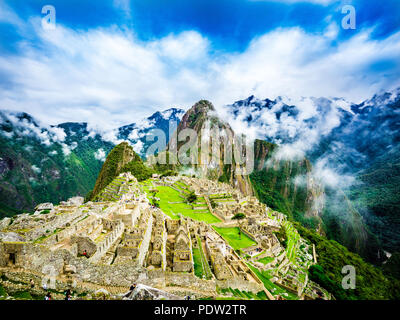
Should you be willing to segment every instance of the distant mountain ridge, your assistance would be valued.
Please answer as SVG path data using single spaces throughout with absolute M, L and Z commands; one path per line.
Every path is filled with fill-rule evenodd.
M 365 255 L 372 255 L 368 258 L 373 261 L 379 260 L 384 254 L 376 248 L 382 247 L 391 252 L 400 250 L 400 237 L 396 231 L 400 229 L 400 193 L 398 188 L 400 175 L 398 169 L 400 130 L 400 88 L 376 95 L 358 105 L 339 98 L 305 98 L 294 100 L 279 96 L 274 100 L 267 99 L 261 100 L 251 96 L 226 107 L 229 117 L 247 123 L 257 134 L 258 138 L 285 146 L 288 152 L 285 156 L 292 160 L 302 155 L 306 156 L 314 166 L 313 171 L 325 184 L 327 205 L 322 215 L 328 236 Z
M 24 211 L 31 211 L 38 203 L 47 202 L 57 203 L 69 197 L 76 195 L 85 196 L 93 187 L 107 154 L 111 151 L 114 146 L 123 140 L 127 140 L 138 149 L 140 155 L 144 157 L 149 143 L 145 141 L 146 134 L 153 129 L 166 130 L 170 121 L 178 123 L 184 111 L 175 107 L 161 112 L 157 112 L 151 116 L 136 123 L 119 128 L 104 135 L 100 132 L 94 130 L 84 122 L 67 122 L 52 126 L 43 125 L 33 117 L 25 112 L 15 112 L 0 110 L 0 216 L 11 215 Z

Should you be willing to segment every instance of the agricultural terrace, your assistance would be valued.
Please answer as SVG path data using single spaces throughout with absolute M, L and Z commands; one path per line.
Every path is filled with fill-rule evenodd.
M 217 289 L 217 292 L 221 295 L 220 297 L 216 297 L 216 300 L 268 300 L 268 299 L 264 291 L 261 291 L 256 294 L 248 291 L 242 291 L 238 289 L 226 288 L 222 289 Z
M 239 236 L 239 230 L 241 230 L 237 227 L 223 228 L 225 227 L 217 227 L 213 226 L 214 230 L 224 238 L 234 250 L 237 250 L 249 247 L 257 244 L 256 243 L 256 242 L 251 239 L 245 234 L 242 231 L 240 237 Z
M 218 218 L 211 214 L 205 204 L 205 200 L 200 198 L 192 205 L 186 203 L 184 194 L 178 191 L 171 187 L 167 186 L 160 186 L 154 187 L 147 182 L 144 184 L 142 184 L 144 190 L 149 195 L 150 190 L 154 189 L 158 190 L 155 196 L 160 199 L 158 203 L 161 210 L 167 215 L 173 219 L 179 219 L 180 214 L 198 221 L 203 221 L 210 224 L 221 222 Z M 194 210 L 194 208 L 199 202 L 198 206 L 203 207 L 205 209 L 198 210 Z
M 252 270 L 263 283 L 265 288 L 273 295 L 275 296 L 279 295 L 283 297 L 288 300 L 296 300 L 298 299 L 297 295 L 276 284 L 271 281 L 272 275 L 267 271 L 261 271 L 249 263 L 247 263 L 248 267 Z
M 196 239 L 197 245 L 192 248 L 193 253 L 194 265 L 194 272 L 196 276 L 200 278 L 211 279 L 212 277 L 212 273 L 206 257 L 203 250 L 202 243 L 199 237 L 197 235 Z
M 287 256 L 290 262 L 295 263 L 296 261 L 297 252 L 299 244 L 300 236 L 297 231 L 290 222 L 286 222 L 283 226 L 284 226 L 286 232 L 287 240 L 287 244 L 286 248 Z

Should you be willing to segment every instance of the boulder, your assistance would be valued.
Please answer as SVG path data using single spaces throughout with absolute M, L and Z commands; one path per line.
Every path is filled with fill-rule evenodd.
M 54 207 L 55 206 L 51 203 L 43 203 L 38 205 L 37 205 L 35 209 L 37 211 L 48 210 L 52 210 Z
M 126 296 L 125 296 L 124 300 L 183 300 L 183 298 L 167 292 L 162 290 L 147 286 L 142 284 L 138 284 L 135 289 Z
M 0 222 L 0 230 L 2 230 L 6 228 L 10 225 L 11 221 L 11 218 L 5 217 L 7 218 L 2 219 Z
M 24 238 L 18 234 L 14 232 L 0 232 L 0 240 L 2 240 L 4 242 L 25 242 L 25 238 Z

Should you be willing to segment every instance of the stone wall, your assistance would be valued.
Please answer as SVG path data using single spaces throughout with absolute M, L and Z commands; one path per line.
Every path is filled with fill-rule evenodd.
M 81 209 L 77 209 L 75 212 L 71 213 L 67 213 L 59 215 L 53 220 L 44 224 L 43 225 L 36 228 L 32 231 L 31 232 L 27 232 L 26 235 L 27 239 L 35 240 L 36 239 L 43 235 L 48 231 L 47 233 L 51 233 L 53 232 L 58 228 L 64 228 L 75 219 L 81 216 L 83 214 L 82 213 Z
M 227 288 L 238 289 L 242 291 L 249 291 L 255 293 L 255 294 L 259 292 L 264 290 L 264 288 L 262 284 L 248 281 L 241 279 L 236 277 L 236 278 L 229 279 L 225 280 L 218 280 L 216 281 L 216 285 L 220 288 L 224 289 Z
M 78 254 L 82 255 L 85 250 L 86 250 L 88 256 L 90 257 L 94 255 L 96 253 L 97 249 L 97 245 L 88 237 L 76 236 L 72 236 L 70 240 L 71 244 L 76 244 Z
M 94 255 L 90 258 L 90 261 L 94 263 L 99 261 L 107 252 L 117 239 L 121 237 L 121 236 L 124 231 L 124 224 L 123 222 L 119 222 L 114 228 L 105 238 L 103 241 L 97 244 L 97 250 Z
M 138 263 L 141 267 L 142 266 L 148 250 L 151 238 L 153 221 L 153 215 L 151 214 L 149 214 L 149 218 L 147 222 L 147 228 L 142 241 L 139 248 Z

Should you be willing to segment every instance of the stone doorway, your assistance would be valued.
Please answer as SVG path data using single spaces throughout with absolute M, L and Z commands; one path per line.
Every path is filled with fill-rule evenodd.
M 8 261 L 10 265 L 15 265 L 16 261 L 16 254 L 14 253 L 9 253 L 9 259 Z

